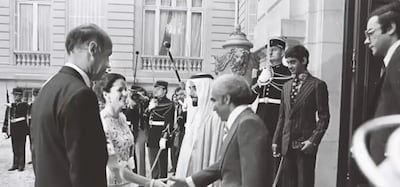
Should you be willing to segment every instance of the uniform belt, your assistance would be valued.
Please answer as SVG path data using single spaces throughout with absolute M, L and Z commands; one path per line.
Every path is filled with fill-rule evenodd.
M 276 104 L 281 104 L 281 100 L 279 99 L 277 99 L 266 97 L 262 98 L 259 98 L 259 103 L 267 103 L 265 104 L 269 103 Z
M 11 119 L 10 121 L 11 123 L 15 123 L 26 120 L 26 117 L 19 117 L 17 118 Z
M 164 126 L 165 122 L 163 121 L 151 121 L 150 119 L 149 123 L 150 125 L 157 126 Z

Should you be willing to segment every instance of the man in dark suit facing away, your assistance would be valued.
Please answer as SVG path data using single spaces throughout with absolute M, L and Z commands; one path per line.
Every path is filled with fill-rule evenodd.
M 307 70 L 307 66 L 309 62 L 309 52 L 303 45 L 298 45 L 288 49 L 285 53 L 285 57 L 287 61 L 289 69 L 295 78 L 285 83 L 283 87 L 282 96 L 282 103 L 280 106 L 280 113 L 276 130 L 274 134 L 272 147 L 274 156 L 278 157 L 281 153 L 283 158 L 281 183 L 285 187 L 314 187 L 315 163 L 318 146 L 328 126 L 330 116 L 328 102 L 328 93 L 327 86 L 325 82 L 311 75 Z M 316 120 L 316 113 L 318 116 L 318 120 Z
M 244 78 L 237 75 L 228 74 L 220 76 L 216 79 L 213 86 L 211 99 L 214 103 L 214 109 L 220 117 L 222 121 L 226 121 L 226 126 L 227 134 L 225 134 L 219 158 L 217 162 L 207 168 L 200 171 L 185 179 L 171 178 L 175 182 L 172 186 L 176 187 L 189 186 L 203 187 L 208 185 L 219 179 L 221 180 L 221 186 L 232 187 L 264 187 L 271 186 L 272 182 L 272 166 L 271 151 L 264 146 L 271 144 L 271 138 L 269 133 L 262 120 L 247 106 L 251 103 L 252 93 L 250 87 Z
M 376 100 L 374 105 L 375 109 L 374 117 L 377 117 L 394 114 L 400 114 L 400 39 L 400 2 L 394 1 L 375 10 L 370 15 L 365 33 L 366 38 L 364 42 L 371 50 L 374 56 L 384 56 L 384 66 L 381 72 L 381 76 L 377 88 L 375 96 Z M 382 162 L 385 158 L 385 151 L 388 138 L 395 128 L 382 129 L 381 130 L 371 133 L 368 144 L 370 153 L 373 160 L 378 164 Z
M 63 187 L 99 187 L 106 186 L 106 167 L 108 156 L 106 145 L 106 140 L 99 114 L 98 100 L 91 88 L 91 82 L 100 78 L 109 66 L 109 57 L 112 52 L 112 43 L 110 37 L 100 28 L 93 24 L 79 26 L 71 30 L 67 36 L 65 44 L 67 53 L 67 63 L 52 77 L 44 84 L 32 107 L 32 117 L 31 132 L 33 145 L 32 158 L 35 176 L 35 187 L 50 187 L 54 186 Z

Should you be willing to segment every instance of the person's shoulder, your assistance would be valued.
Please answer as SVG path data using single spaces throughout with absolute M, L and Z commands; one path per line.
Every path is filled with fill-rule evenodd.
M 249 108 L 246 109 L 239 115 L 239 118 L 243 119 L 240 121 L 243 123 L 247 123 L 249 122 L 255 124 L 263 124 L 262 119 Z

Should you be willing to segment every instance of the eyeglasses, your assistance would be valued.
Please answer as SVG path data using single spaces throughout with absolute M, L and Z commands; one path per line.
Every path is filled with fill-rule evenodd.
M 370 37 L 379 29 L 381 28 L 379 27 L 375 28 L 372 28 L 365 30 L 364 34 L 365 34 L 366 39 L 370 40 Z

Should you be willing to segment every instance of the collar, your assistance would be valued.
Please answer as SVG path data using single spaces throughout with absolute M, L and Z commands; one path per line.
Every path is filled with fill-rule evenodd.
M 233 123 L 236 119 L 244 110 L 248 108 L 248 106 L 246 105 L 241 105 L 239 106 L 238 106 L 232 111 L 228 117 L 228 119 L 226 125 L 227 129 L 229 130 L 231 127 Z
M 392 44 L 389 49 L 386 55 L 383 60 L 385 65 L 385 67 L 387 67 L 395 51 L 400 45 L 400 40 L 398 40 Z
M 272 65 L 270 66 L 273 68 L 280 68 L 282 64 L 281 62 L 280 64 Z
M 306 71 L 297 75 L 295 76 L 300 80 L 298 81 L 302 81 L 306 80 L 309 75 L 308 71 Z
M 91 82 L 88 75 L 80 68 L 74 64 L 73 64 L 69 62 L 68 61 L 65 65 L 65 66 L 70 67 L 77 71 L 80 74 L 84 81 L 86 85 L 90 88 L 91 86 Z

